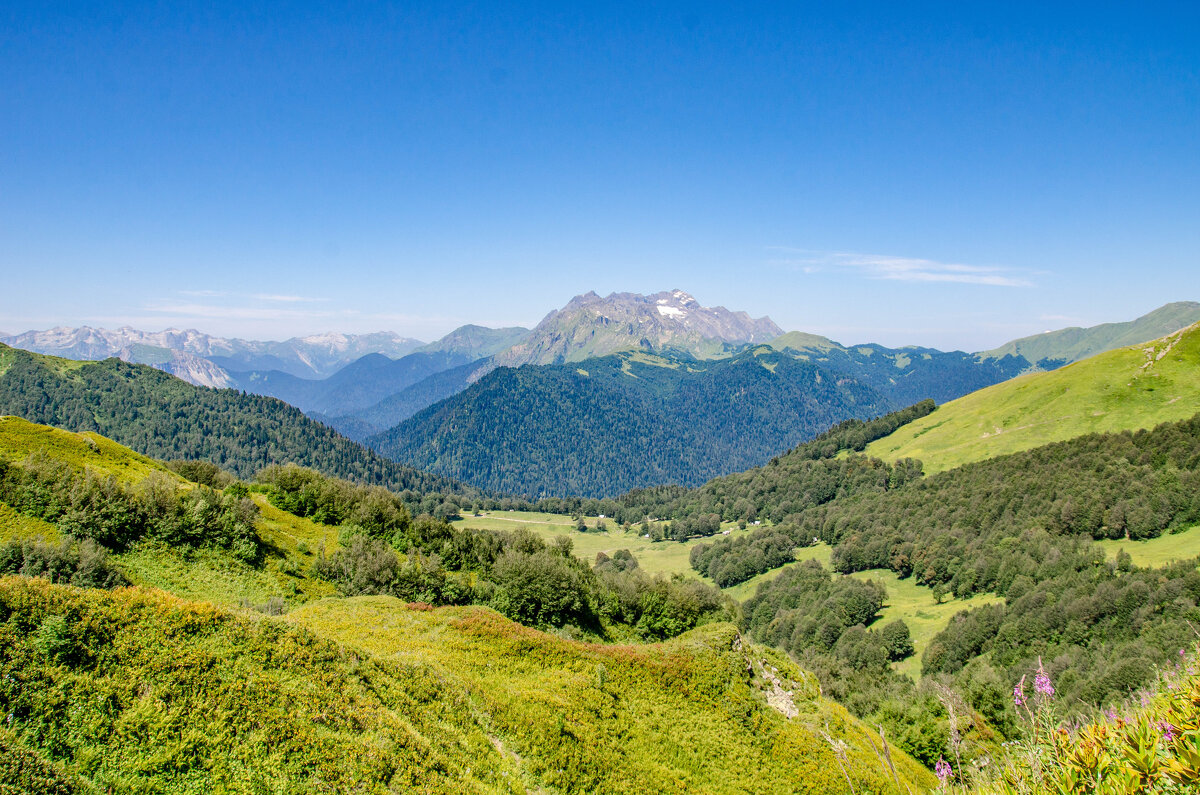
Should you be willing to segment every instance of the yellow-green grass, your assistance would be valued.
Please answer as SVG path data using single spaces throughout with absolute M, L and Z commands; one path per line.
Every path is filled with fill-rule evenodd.
M 0 503 L 0 543 L 15 539 L 21 540 L 41 538 L 49 542 L 57 541 L 59 537 L 58 529 L 53 525 L 42 520 L 22 514 L 4 503 Z
M 331 554 L 339 547 L 337 529 L 301 518 L 271 506 L 263 494 L 251 495 L 261 513 L 256 530 L 268 549 L 265 564 L 258 568 L 248 566 L 217 550 L 182 550 L 147 543 L 113 557 L 132 583 L 158 588 L 188 599 L 202 600 L 227 606 L 263 604 L 276 597 L 291 605 L 336 592 L 331 584 L 307 576 L 319 553 Z M 160 473 L 186 487 L 190 484 L 160 464 L 98 434 L 77 434 L 11 417 L 0 418 L 0 455 L 18 462 L 34 451 L 42 451 L 50 458 L 115 476 L 126 482 L 139 482 L 152 473 Z M 0 539 L 44 537 L 48 542 L 60 538 L 54 525 L 20 513 L 0 503 Z
M 1004 601 L 1001 597 L 991 594 L 980 594 L 964 600 L 948 596 L 940 603 L 935 603 L 931 589 L 918 583 L 911 577 L 902 579 L 893 571 L 886 569 L 874 569 L 846 575 L 861 580 L 872 580 L 886 588 L 887 598 L 875 624 L 880 626 L 896 619 L 902 619 L 909 628 L 914 647 L 914 655 L 893 665 L 895 670 L 916 680 L 920 677 L 921 657 L 933 638 L 946 627 L 955 613 Z M 797 562 L 765 573 L 737 586 L 723 590 L 740 602 L 752 596 L 760 584 L 775 578 L 786 569 L 807 560 L 817 560 L 828 568 L 832 549 L 824 543 L 797 550 Z
M 284 552 L 305 563 L 313 563 L 323 552 L 327 557 L 340 548 L 338 528 L 318 523 L 306 518 L 298 517 L 271 505 L 263 494 L 253 494 L 252 498 L 260 511 L 260 520 L 256 527 L 259 537 L 274 549 Z
M 894 665 L 895 670 L 916 680 L 920 676 L 921 658 L 932 639 L 947 626 L 954 615 L 961 611 L 975 609 L 991 604 L 1004 602 L 1003 598 L 993 594 L 979 594 L 965 600 L 948 597 L 940 604 L 935 603 L 931 588 L 920 585 L 912 578 L 900 579 L 895 572 L 885 569 L 875 569 L 848 575 L 861 580 L 873 580 L 887 588 L 887 599 L 877 621 L 880 626 L 897 619 L 903 620 L 909 628 L 914 648 L 914 654 Z
M 467 515 L 457 522 L 463 526 L 482 529 L 509 530 L 524 527 L 548 541 L 564 536 L 571 539 L 575 555 L 589 563 L 594 563 L 597 554 L 602 552 L 610 556 L 619 549 L 628 549 L 638 561 L 640 568 L 649 574 L 681 574 L 712 582 L 691 569 L 689 557 L 691 550 L 697 543 L 712 543 L 713 538 L 701 538 L 685 542 L 669 541 L 651 541 L 634 530 L 627 533 L 611 519 L 600 520 L 596 517 L 585 517 L 585 523 L 589 529 L 586 533 L 575 530 L 575 521 L 568 516 L 551 514 L 511 511 L 493 511 L 479 517 Z M 724 526 L 733 538 L 750 531 L 737 529 L 732 523 Z M 603 532 L 595 530 L 598 521 L 604 521 L 607 529 Z
M 103 474 L 110 474 L 124 481 L 140 481 L 153 472 L 159 472 L 181 483 L 185 482 L 160 463 L 95 433 L 76 433 L 30 422 L 16 416 L 2 416 L 0 420 L 0 457 L 17 463 L 36 451 L 41 451 L 50 457 L 78 468 L 86 467 Z
M 184 599 L 208 602 L 227 607 L 264 605 L 273 599 L 282 600 L 288 606 L 333 594 L 337 591 L 331 584 L 306 576 L 307 569 L 297 570 L 297 576 L 290 576 L 282 570 L 282 560 L 272 560 L 259 569 L 236 560 L 223 551 L 203 549 L 186 552 L 154 545 L 143 545 L 112 557 L 133 584 L 161 589 Z
M 1188 419 L 1200 411 L 1200 323 L 1152 342 L 1110 351 L 1053 371 L 1025 375 L 951 401 L 926 416 L 869 445 L 866 453 L 888 460 L 908 457 L 921 459 L 928 474 L 970 463 L 1092 433 L 1150 428 L 1160 423 Z
M 857 792 L 896 792 L 897 787 L 873 748 L 881 748 L 880 739 L 838 706 L 819 697 L 814 679 L 777 652 L 743 643 L 732 625 L 709 625 L 665 644 L 615 646 L 574 642 L 520 626 L 483 607 L 417 610 L 387 596 L 321 600 L 293 611 L 284 619 L 383 661 L 405 665 L 421 664 L 438 671 L 444 690 L 468 693 L 465 709 L 485 730 L 496 748 L 519 769 L 521 785 L 535 792 L 686 793 L 850 792 L 836 756 L 822 732 L 847 742 L 846 767 Z M 777 671 L 799 712 L 790 721 L 766 705 L 763 663 Z M 928 772 L 892 749 L 900 777 L 917 791 L 932 787 Z
M 1120 550 L 1128 552 L 1134 565 L 1141 567 L 1159 567 L 1175 561 L 1190 559 L 1200 556 L 1200 525 L 1178 533 L 1168 534 L 1142 541 L 1118 540 L 1106 540 L 1098 542 L 1109 558 L 1115 559 Z
M 58 372 L 67 372 L 77 370 L 94 362 L 75 360 L 22 351 L 0 343 L 0 376 L 6 373 L 19 355 L 24 354 L 31 356 Z

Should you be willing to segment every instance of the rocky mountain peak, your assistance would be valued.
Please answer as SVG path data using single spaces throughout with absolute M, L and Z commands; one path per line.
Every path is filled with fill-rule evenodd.
M 783 332 L 768 317 L 752 318 L 745 312 L 733 312 L 721 306 L 705 307 L 693 296 L 682 290 L 676 289 L 647 295 L 632 293 L 613 293 L 602 297 L 593 291 L 573 297 L 563 308 L 549 313 L 526 339 L 496 357 L 496 364 L 507 366 L 577 361 L 633 348 L 672 348 L 686 350 L 701 358 L 722 351 L 728 346 L 771 340 Z

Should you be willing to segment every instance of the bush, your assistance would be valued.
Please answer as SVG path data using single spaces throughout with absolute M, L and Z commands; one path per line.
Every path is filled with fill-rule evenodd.
M 58 544 L 49 544 L 41 539 L 23 541 L 13 539 L 0 548 L 0 574 L 16 574 L 47 579 L 55 583 L 94 588 L 113 588 L 127 585 L 128 581 L 122 573 L 112 565 L 106 551 L 95 542 L 89 539 L 78 541 L 67 539 Z

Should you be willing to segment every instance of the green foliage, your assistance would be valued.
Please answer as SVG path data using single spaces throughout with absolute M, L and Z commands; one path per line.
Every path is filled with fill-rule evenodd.
M 927 415 L 934 408 L 931 402 L 925 401 L 908 408 L 864 422 L 848 421 L 754 469 L 713 479 L 699 488 L 660 487 L 632 491 L 615 500 L 605 500 L 594 506 L 624 522 L 638 522 L 647 517 L 686 519 L 714 516 L 728 522 L 768 520 L 778 524 L 791 521 L 805 509 L 862 491 L 881 491 L 897 488 L 921 476 L 921 462 L 905 459 L 892 464 L 858 455 L 840 456 L 895 428 Z M 797 546 L 807 546 L 808 539 L 797 539 Z
M 897 619 L 882 626 L 879 631 L 881 641 L 888 657 L 889 661 L 900 661 L 912 655 L 915 651 L 908 626 L 903 620 Z
M 600 646 L 574 643 L 525 629 L 481 608 L 409 609 L 387 596 L 323 601 L 278 619 L 241 617 L 145 591 L 77 591 L 26 579 L 0 579 L 0 713 L 13 716 L 10 729 L 0 731 L 0 786 L 37 782 L 18 791 L 73 792 L 76 778 L 87 791 L 142 792 L 537 792 L 685 793 L 851 792 L 838 766 L 843 765 L 857 792 L 888 793 L 930 787 L 931 776 L 893 749 L 896 780 L 883 764 L 881 739 L 817 694 L 811 678 L 771 652 L 741 643 L 733 628 L 719 624 L 666 646 Z M 765 664 L 790 695 L 799 714 L 789 721 L 766 705 Z M 49 657 L 45 639 L 54 637 L 69 647 Z M 845 744 L 836 752 L 822 736 L 824 732 Z
M 272 504 L 297 516 L 307 517 L 326 525 L 352 524 L 375 538 L 392 538 L 406 530 L 411 522 L 411 517 L 402 499 L 388 490 L 378 487 L 361 486 L 344 480 L 323 476 L 317 471 L 292 465 L 267 467 L 257 474 L 256 481 L 270 487 L 268 498 Z
M 939 407 L 935 412 L 868 446 L 866 453 L 889 460 L 908 457 L 922 459 L 928 472 L 938 472 L 966 464 L 1092 433 L 1148 429 L 1165 422 L 1181 421 L 1193 415 L 1200 400 L 1200 325 L 1194 325 L 1159 340 L 1103 353 L 1051 372 L 1033 373 L 975 392 Z
M 112 563 L 106 550 L 94 541 L 86 538 L 80 541 L 65 539 L 57 544 L 48 543 L 40 539 L 12 539 L 0 547 L 0 575 L 11 574 L 46 578 L 52 582 L 92 588 L 113 588 L 128 584 L 128 580 Z
M 772 528 L 736 538 L 722 538 L 711 544 L 699 544 L 693 547 L 690 553 L 690 562 L 693 569 L 710 578 L 721 588 L 736 585 L 764 572 L 777 568 L 795 559 L 794 551 L 796 544 L 792 534 Z
M 421 412 L 391 430 L 371 439 L 371 445 L 390 457 L 491 490 L 535 496 L 600 495 L 670 481 L 694 486 L 713 476 L 759 464 L 782 447 L 798 442 L 847 417 L 868 417 L 891 406 L 884 398 L 850 379 L 838 378 L 812 365 L 761 347 L 727 359 L 700 362 L 689 357 L 624 353 L 588 361 L 586 371 L 573 365 L 499 368 L 455 396 Z
M 218 492 L 203 486 L 181 491 L 177 483 L 158 473 L 152 473 L 136 486 L 125 485 L 112 476 L 101 477 L 90 469 L 80 472 L 41 453 L 32 454 L 18 466 L 0 460 L 0 500 L 26 514 L 54 523 L 62 533 L 81 539 L 89 539 L 111 550 L 122 550 L 144 538 L 171 545 L 212 546 L 229 550 L 237 557 L 248 562 L 257 559 L 261 552 L 254 526 L 258 511 L 250 500 Z
M 223 489 L 233 484 L 235 480 L 234 476 L 210 462 L 193 460 L 178 460 L 165 462 L 167 467 L 185 479 L 215 489 Z
M 1023 679 L 1013 695 L 1020 695 L 1018 711 L 1026 728 L 1025 740 L 1011 744 L 999 763 L 977 772 L 966 780 L 972 791 L 987 795 L 1050 795 L 1082 795 L 1086 793 L 1145 793 L 1149 795 L 1196 792 L 1200 785 L 1200 680 L 1196 665 L 1197 648 L 1193 647 L 1190 655 L 1181 650 L 1178 664 L 1163 670 L 1134 706 L 1126 705 L 1121 714 L 1110 710 L 1088 722 L 1061 722 L 1061 696 L 1041 665 L 1025 673 L 1037 683 L 1031 687 Z
M 65 775 L 58 766 L 48 762 L 36 753 L 22 746 L 17 739 L 6 728 L 0 728 L 0 795 L 75 795 L 82 790 L 75 781 Z
M 35 422 L 79 432 L 94 431 L 147 455 L 162 459 L 204 460 L 247 479 L 266 466 L 291 462 L 359 483 L 383 486 L 402 494 L 415 509 L 424 495 L 458 492 L 456 483 L 391 462 L 304 415 L 299 410 L 277 400 L 226 389 L 219 390 L 197 387 L 153 368 L 112 359 L 99 362 L 71 362 L 18 350 L 11 349 L 12 364 L 0 377 L 0 414 L 13 414 Z
M 874 583 L 833 576 L 815 561 L 808 561 L 787 571 L 759 588 L 758 592 L 746 602 L 743 608 L 746 627 L 756 637 L 794 654 L 813 646 L 829 650 L 835 648 L 847 630 L 858 625 L 870 625 L 880 610 L 886 595 L 884 589 Z M 886 652 L 881 653 L 878 668 L 886 661 Z M 882 642 L 875 638 L 874 642 L 883 650 Z

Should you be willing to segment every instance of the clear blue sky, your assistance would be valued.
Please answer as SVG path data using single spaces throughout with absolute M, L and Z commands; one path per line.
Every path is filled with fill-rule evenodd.
M 707 305 L 718 303 L 841 340 L 977 349 L 1048 328 L 1131 318 L 1169 301 L 1200 298 L 1200 5 L 1146 3 L 833 3 L 760 5 L 356 4 L 345 12 L 314 5 L 9 3 L 0 12 L 0 329 L 10 333 L 62 324 L 184 326 L 223 334 L 275 338 L 313 331 L 389 329 L 429 340 L 464 322 L 530 325 L 577 293 L 683 288 Z

